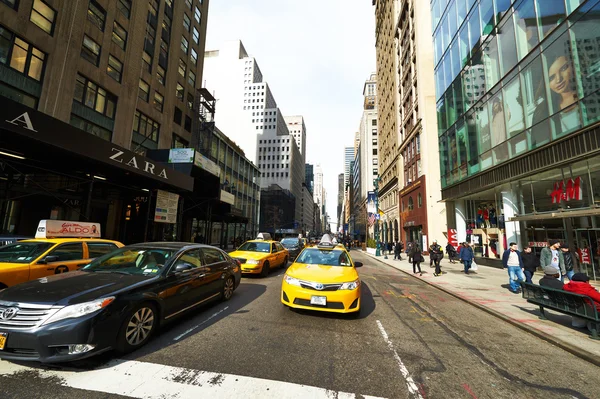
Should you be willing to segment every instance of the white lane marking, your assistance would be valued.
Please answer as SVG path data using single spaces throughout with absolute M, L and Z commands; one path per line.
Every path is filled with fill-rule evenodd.
M 390 350 L 392 351 L 395 359 L 406 382 L 409 391 L 413 397 L 419 399 L 424 399 L 420 393 L 417 385 L 412 378 L 408 370 L 402 361 L 394 347 L 392 342 L 389 338 L 387 333 L 384 328 L 382 324 L 378 319 L 376 322 L 385 342 Z
M 35 369 L 0 360 L 0 375 L 19 377 L 19 373 L 28 372 L 37 372 L 40 378 L 50 379 L 65 387 L 122 395 L 136 398 L 153 399 L 176 398 L 181 399 L 194 398 L 228 399 L 233 397 L 254 398 L 288 398 L 299 399 L 312 398 L 319 399 L 364 397 L 370 399 L 380 399 L 373 396 L 361 396 L 354 394 L 333 391 L 311 386 L 271 380 L 168 366 L 152 363 L 116 359 L 95 370 L 85 371 L 64 371 Z
M 212 319 L 217 316 L 224 311 L 228 309 L 228 305 L 226 307 L 215 313 L 208 318 L 197 325 L 189 329 L 183 333 L 178 336 L 174 338 L 174 342 L 179 340 L 186 335 L 198 328 Z

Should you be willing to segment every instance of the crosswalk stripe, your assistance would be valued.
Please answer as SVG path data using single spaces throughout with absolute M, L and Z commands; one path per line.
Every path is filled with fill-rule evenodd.
M 175 367 L 151 363 L 116 359 L 96 369 L 87 371 L 62 371 L 30 368 L 0 360 L 0 375 L 18 377 L 19 373 L 37 371 L 40 378 L 57 380 L 63 386 L 80 389 L 147 399 L 178 398 L 209 398 L 213 399 L 241 397 L 248 398 L 325 398 L 352 399 L 356 398 L 379 399 L 374 396 L 359 395 L 351 393 L 339 392 L 311 386 L 272 380 Z

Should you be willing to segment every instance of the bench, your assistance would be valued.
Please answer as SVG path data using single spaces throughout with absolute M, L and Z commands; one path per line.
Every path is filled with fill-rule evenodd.
M 591 321 L 591 338 L 599 341 L 600 319 L 599 310 L 595 303 L 590 297 L 565 291 L 524 282 L 520 282 L 523 297 L 527 302 L 538 305 L 540 310 L 540 319 L 546 320 L 544 308 L 548 308 L 566 314 L 582 318 Z

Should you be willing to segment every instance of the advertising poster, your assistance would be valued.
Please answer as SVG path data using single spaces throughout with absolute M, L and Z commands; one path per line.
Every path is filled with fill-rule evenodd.
M 456 250 L 457 249 L 459 244 L 458 241 L 458 237 L 457 230 L 455 229 L 448 229 L 448 240 L 449 244 L 453 246 Z
M 94 223 L 70 221 L 58 220 L 41 220 L 36 231 L 35 238 L 81 237 L 100 238 L 101 234 L 100 223 Z
M 177 222 L 177 214 L 178 206 L 179 196 L 180 195 L 161 190 L 157 190 L 157 197 L 156 204 L 154 221 L 161 223 L 168 223 L 173 224 Z
M 371 191 L 368 192 L 367 203 L 367 213 L 371 213 L 375 214 L 376 212 L 376 197 L 375 192 Z

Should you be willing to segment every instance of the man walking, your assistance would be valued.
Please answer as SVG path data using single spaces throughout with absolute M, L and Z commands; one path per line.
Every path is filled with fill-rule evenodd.
M 539 264 L 539 261 L 536 256 L 532 251 L 532 247 L 526 247 L 521 255 L 523 263 L 524 269 L 525 278 L 527 283 L 533 283 L 532 278 Z
M 395 255 L 394 259 L 402 260 L 401 255 L 401 253 L 403 249 L 403 245 L 401 241 L 398 241 L 395 246 L 394 251 Z
M 560 275 L 559 279 L 563 280 L 566 273 L 564 258 L 563 254 L 560 250 L 560 241 L 555 239 L 551 239 L 548 246 L 542 249 L 540 255 L 540 264 L 543 270 L 547 266 L 551 266 L 560 270 Z
M 469 274 L 469 269 L 471 268 L 472 262 L 474 258 L 474 254 L 473 250 L 469 244 L 465 242 L 463 242 L 460 247 L 459 254 L 460 261 L 463 262 L 464 268 L 464 272 L 465 274 Z
M 517 281 L 524 281 L 525 279 L 522 268 L 523 268 L 523 263 L 520 252 L 515 242 L 511 242 L 508 249 L 503 253 L 502 260 L 503 266 L 508 269 L 510 290 L 513 293 L 518 294 L 520 291 L 520 286 Z
M 411 255 L 414 244 L 412 241 L 410 241 L 407 243 L 406 254 L 408 258 L 408 262 L 411 263 L 412 263 L 412 257 Z
M 441 268 L 440 264 L 441 260 L 443 257 L 443 251 L 441 247 L 437 242 L 435 239 L 432 244 L 429 249 L 430 249 L 430 263 L 431 261 L 436 264 L 435 265 L 435 269 L 434 276 L 438 276 L 442 274 L 441 272 Z

